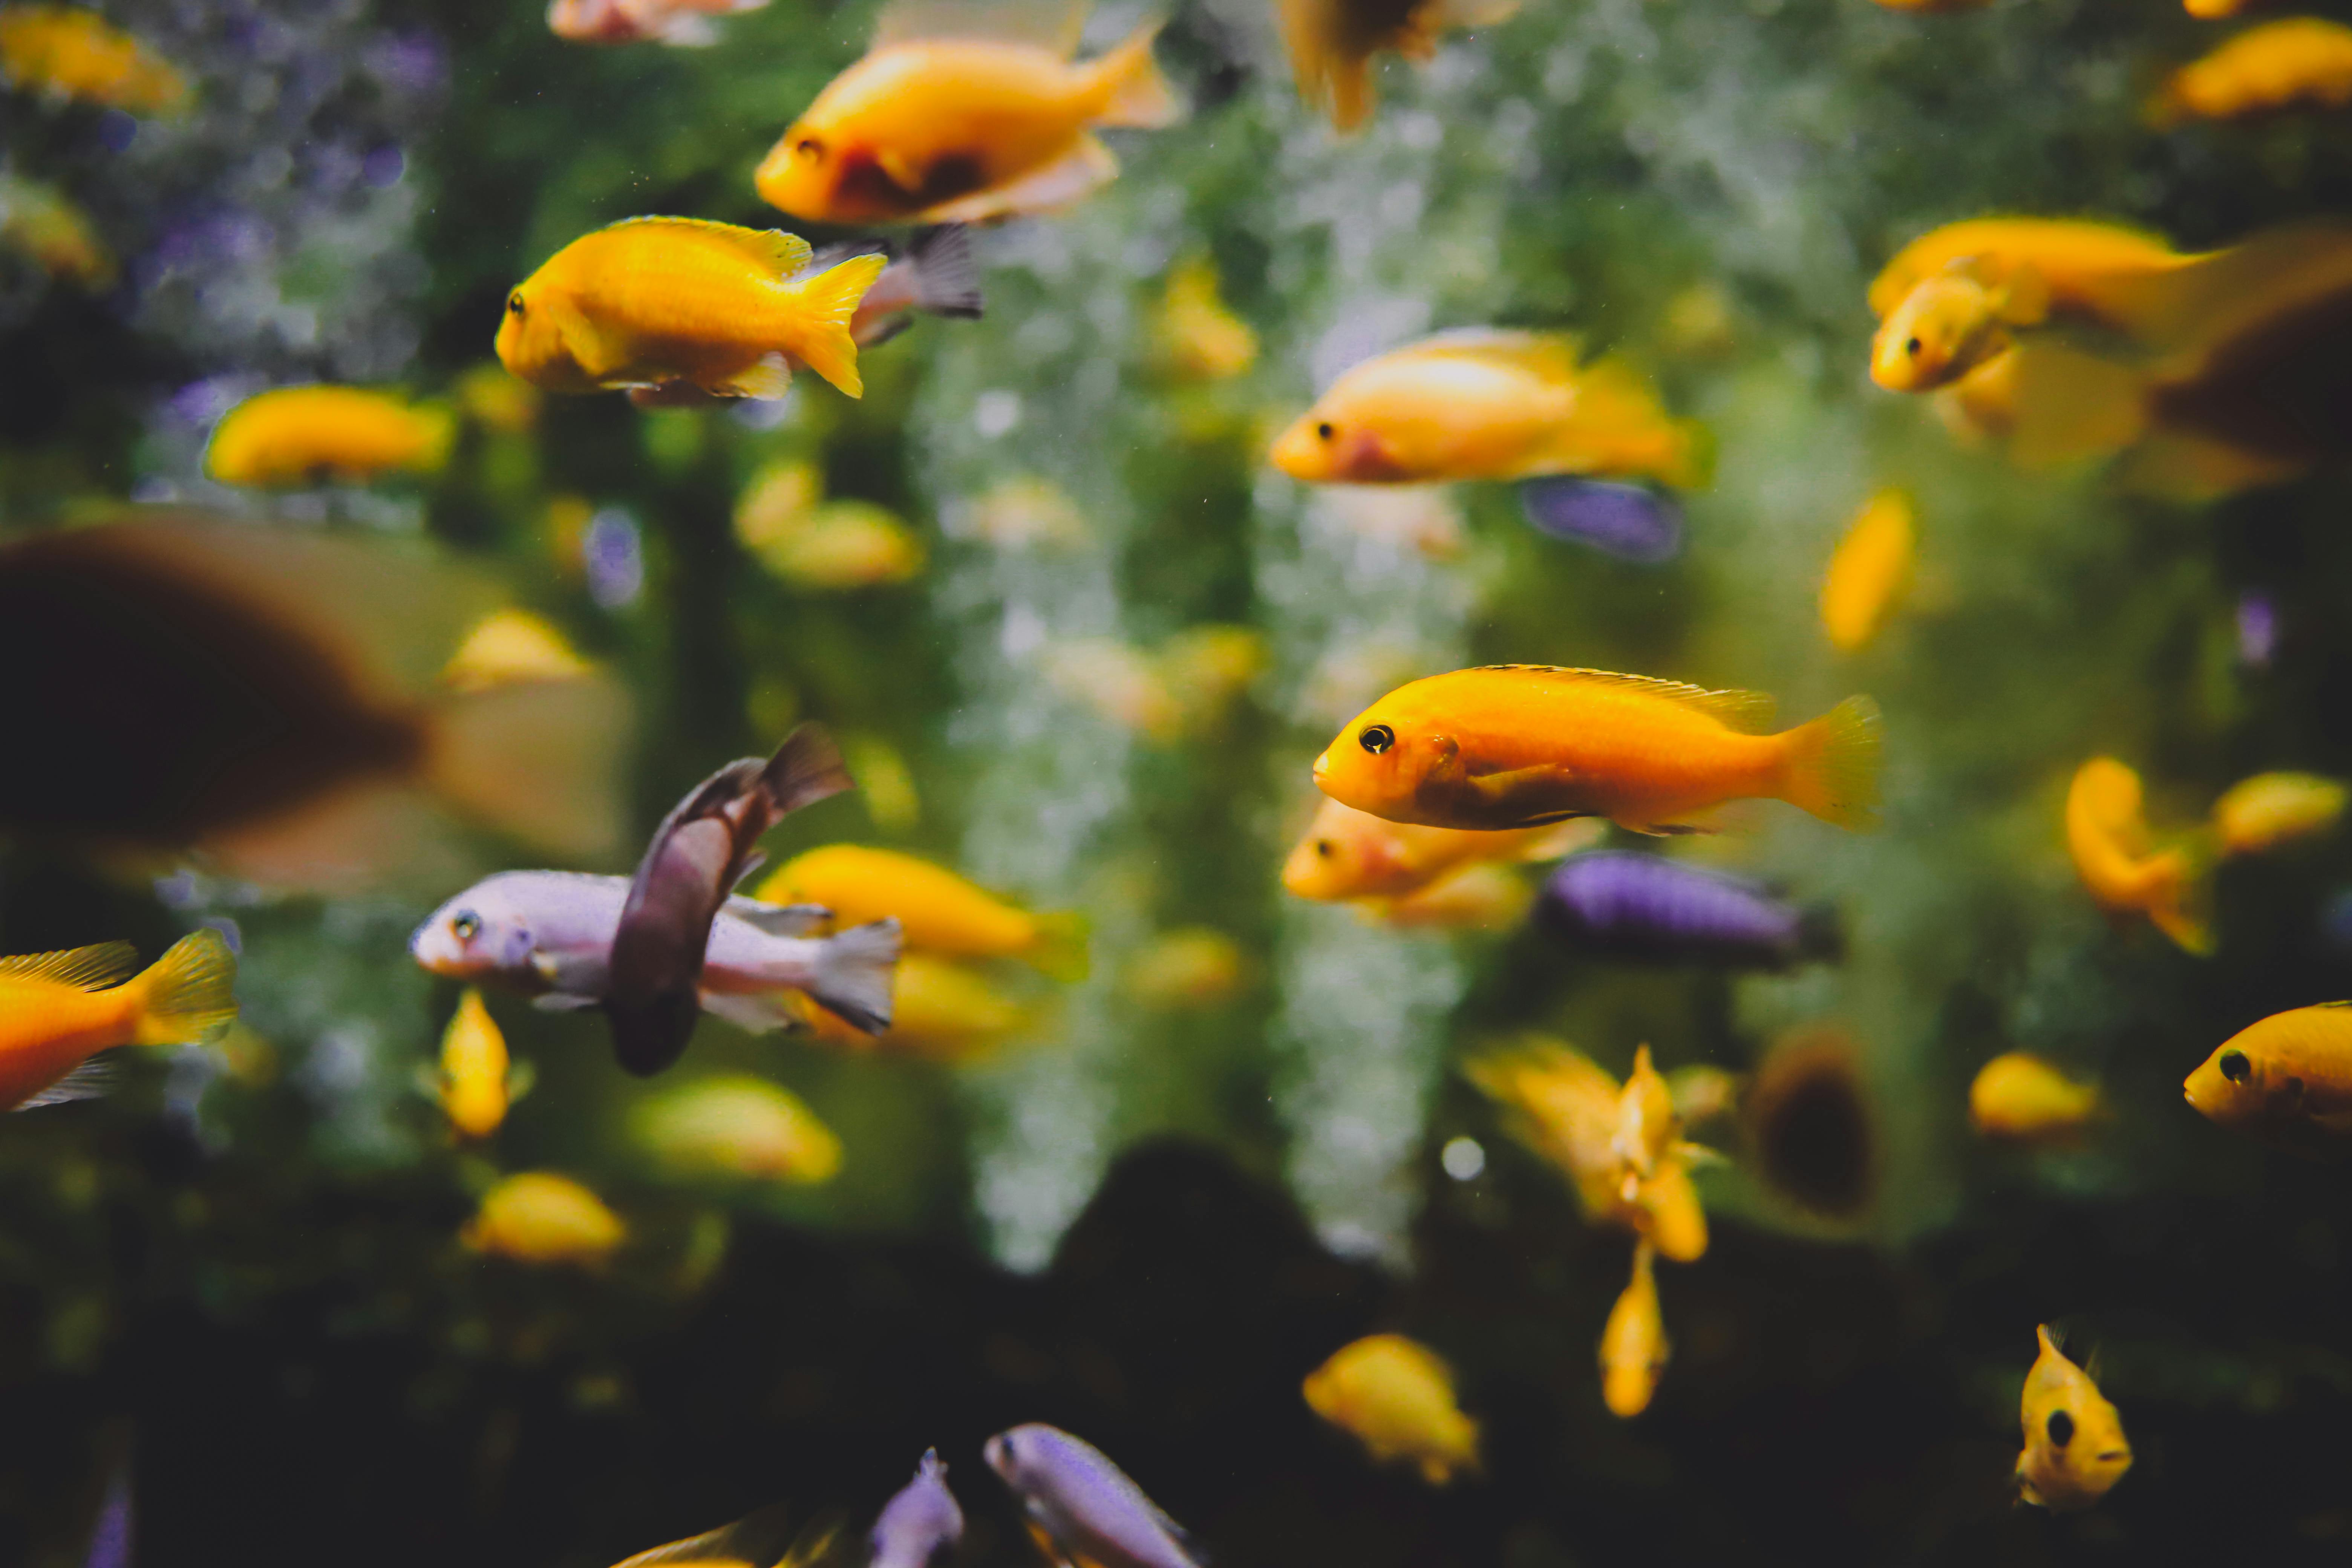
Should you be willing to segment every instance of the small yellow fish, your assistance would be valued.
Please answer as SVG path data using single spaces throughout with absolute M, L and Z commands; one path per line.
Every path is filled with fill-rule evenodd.
M 89 1059 L 103 1050 L 129 1045 L 209 1045 L 223 1035 L 237 1016 L 233 992 L 236 963 L 221 935 L 206 929 L 181 939 L 152 966 L 133 976 L 137 952 L 124 942 L 61 952 L 0 958 L 0 1110 L 19 1110 L 102 1094 L 108 1076 Z
M 1525 878 L 1500 865 L 1479 863 L 1461 867 L 1406 896 L 1357 900 L 1357 907 L 1367 917 L 1400 930 L 1427 930 L 1504 931 L 1519 927 L 1535 898 L 1535 889 Z
M 670 1089 L 635 1108 L 631 1120 L 635 1142 L 662 1163 L 674 1169 L 798 1184 L 823 1184 L 838 1173 L 843 1154 L 841 1141 L 800 1099 L 780 1086 L 761 1078 L 740 1075 L 700 1079 Z
M 816 507 L 792 531 L 764 543 L 756 552 L 761 563 L 781 579 L 809 590 L 835 591 L 904 583 L 920 573 L 928 555 L 922 541 L 895 513 L 869 500 L 831 500 Z
M 1279 0 L 1281 19 L 1300 95 L 1308 105 L 1325 111 L 1339 132 L 1354 131 L 1370 115 L 1376 98 L 1370 79 L 1373 56 L 1389 51 L 1423 63 L 1433 57 L 1439 34 L 1448 27 L 1475 27 L 1497 24 L 1516 12 L 1517 0 Z
M 1865 502 L 1832 555 L 1821 591 L 1820 606 L 1823 628 L 1832 645 L 1842 652 L 1854 652 L 1869 643 L 1901 603 L 1910 586 L 1916 552 L 1913 504 L 1907 495 L 1898 489 L 1880 489 Z
M 2070 786 L 2064 813 L 2067 847 L 2084 885 L 2100 907 L 2115 914 L 2141 913 L 2185 951 L 2200 954 L 2210 952 L 2214 939 L 2200 909 L 2208 894 L 2200 858 L 2186 845 L 2155 850 L 2143 814 L 2141 781 L 2136 772 L 2115 759 L 2099 756 L 2081 765 Z
M 1607 826 L 1596 819 L 1580 818 L 1539 827 L 1497 832 L 1430 826 L 1391 822 L 1326 796 L 1310 825 L 1284 864 L 1281 884 L 1295 896 L 1321 901 L 1410 898 L 1468 866 L 1484 862 L 1536 863 L 1559 858 L 1598 842 Z
M 176 108 L 188 96 L 185 78 L 134 37 L 109 24 L 91 9 L 44 5 L 0 5 L 0 77 L 27 90 L 140 112 L 156 112 Z
M 1952 261 L 1944 269 L 1924 278 L 1885 315 L 1874 339 L 1870 371 L 1874 383 L 1891 392 L 1926 392 L 1951 384 L 2011 345 L 2011 327 L 2040 324 L 2049 314 L 2050 298 L 2038 271 L 2027 263 L 2000 264 L 1972 256 Z
M 1457 1473 L 1480 1469 L 1478 1422 L 1459 1409 L 1451 1368 L 1435 1352 L 1404 1335 L 1380 1332 L 1340 1348 L 1304 1380 L 1301 1390 L 1309 1407 L 1319 1416 L 1360 1440 L 1375 1464 L 1411 1461 L 1431 1486 L 1447 1486 Z
M 1238 943 L 1230 936 L 1211 927 L 1179 928 L 1158 935 L 1129 962 L 1124 978 L 1128 993 L 1145 1005 L 1166 1009 L 1211 1008 L 1231 1000 L 1247 979 L 1250 966 Z
M 2202 20 L 2215 20 L 2227 19 L 2242 13 L 2252 4 L 2252 0 L 2183 0 L 2184 8 L 2189 15 Z
M 1679 1138 L 1680 1125 L 1668 1083 L 1654 1068 L 1648 1044 L 1638 1046 L 1633 1066 L 1619 1092 L 1616 1125 L 1612 1137 L 1612 1153 L 1624 1172 L 1622 1193 L 1629 1202 L 1638 1190 L 1639 1182 L 1654 1178 L 1662 1161 Z
M 1222 297 L 1215 264 L 1205 257 L 1194 257 L 1171 269 L 1158 315 L 1156 328 L 1158 353 L 1175 377 L 1190 381 L 1223 381 L 1247 372 L 1258 356 L 1258 339 L 1250 327 L 1233 313 Z
M 1150 23 L 1097 59 L 1075 62 L 1076 30 L 1050 42 L 951 35 L 945 14 L 911 7 L 886 16 L 870 52 L 832 81 L 771 150 L 755 173 L 761 197 L 795 217 L 830 224 L 977 222 L 1048 210 L 1073 204 L 1116 177 L 1118 162 L 1093 132 L 1103 126 L 1160 128 L 1180 118 L 1180 104 L 1151 57 L 1159 23 Z
M 446 462 L 455 426 L 447 410 L 413 405 L 394 395 L 353 387 L 320 384 L 281 388 L 259 394 L 233 407 L 214 428 L 205 454 L 205 473 L 224 484 L 256 486 L 314 483 L 323 479 L 362 483 L 394 472 L 432 473 Z
M 2041 296 L 2047 310 L 2133 332 L 2147 325 L 2148 309 L 2163 298 L 2159 281 L 2208 258 L 2176 251 L 2159 237 L 2107 223 L 2011 216 L 1972 219 L 1946 225 L 1909 242 L 1887 264 L 1869 287 L 1867 302 L 1874 316 L 1884 322 L 1922 282 L 1961 265 L 1980 285 L 1996 289 L 2021 288 Z M 2014 275 L 2031 272 L 2031 283 L 2011 283 Z
M 1049 480 L 1028 475 L 1016 475 L 1001 480 L 967 504 L 950 531 L 977 539 L 999 550 L 1073 549 L 1087 543 L 1093 531 L 1076 505 L 1066 492 Z
M 1444 333 L 1379 356 L 1349 369 L 1274 443 L 1272 463 L 1294 479 L 1318 484 L 1407 484 L 1457 480 L 1514 480 L 1547 475 L 1643 478 L 1685 488 L 1704 478 L 1703 443 L 1694 426 L 1669 418 L 1651 390 L 1626 365 L 1610 360 L 1580 366 L 1571 340 L 1559 336 L 1494 329 Z
M 754 896 L 772 903 L 815 903 L 828 908 L 842 929 L 893 916 L 898 919 L 908 949 L 962 958 L 1021 958 L 1055 980 L 1081 980 L 1087 967 L 1085 918 L 1076 913 L 1032 914 L 987 893 L 952 871 L 901 852 L 842 844 L 808 850 L 771 875 Z
M 901 955 L 895 976 L 891 1026 L 878 1035 L 867 1034 L 795 994 L 794 1015 L 819 1041 L 859 1051 L 872 1050 L 956 1064 L 981 1058 L 1013 1037 L 1038 1025 L 1036 1012 L 1003 994 L 986 977 L 961 964 L 919 951 Z
M 545 618 L 528 611 L 509 607 L 491 613 L 475 626 L 441 671 L 442 684 L 457 692 L 468 693 L 512 683 L 577 679 L 592 674 L 593 667 L 579 656 L 557 628 Z
M 47 275 L 93 292 L 110 287 L 117 274 L 116 261 L 82 211 L 56 188 L 0 173 L 0 246 L 25 254 Z
M 1393 821 L 1468 829 L 1520 829 L 1580 816 L 1603 816 L 1633 832 L 1693 831 L 1693 818 L 1735 798 L 1780 798 L 1836 826 L 1862 831 L 1876 825 L 1881 720 L 1869 698 L 1853 696 L 1810 723 L 1779 733 L 1748 732 L 1769 716 L 1769 700 L 1753 692 L 1717 691 L 1656 679 L 1556 667 L 1515 665 L 1467 669 L 1423 679 L 1394 690 L 1349 722 L 1313 765 L 1314 783 L 1329 797 Z
M 854 256 L 822 272 L 809 273 L 813 248 L 799 237 L 690 218 L 642 217 L 623 220 L 571 242 L 509 294 L 496 341 L 497 356 L 514 374 L 551 392 L 581 393 L 683 384 L 716 396 L 776 399 L 785 395 L 794 363 L 803 364 L 852 398 L 863 395 L 851 327 L 859 301 L 887 262 L 881 255 Z
M 2352 28 L 2327 18 L 2303 16 L 2269 21 L 2238 34 L 2197 60 L 2172 74 L 2158 97 L 2153 112 L 2160 124 L 2188 119 L 2227 120 L 2279 110 L 2302 104 L 2337 110 L 2352 102 Z
M 1613 1415 L 1629 1419 L 1641 1414 L 1649 1406 L 1672 1350 L 1664 1328 L 1654 1268 L 1655 1247 L 1646 1239 L 1636 1243 L 1630 1282 L 1612 1306 L 1600 1340 L 1599 1355 L 1604 1403 Z
M 2133 1458 L 2116 1408 L 2100 1392 L 2092 1378 L 2062 1353 L 2046 1325 L 2037 1327 L 2039 1354 L 2026 1377 L 2021 1409 L 2023 1446 L 2015 1468 L 2022 1500 L 2055 1511 L 2074 1511 L 2094 1506 L 2129 1469 Z
M 2336 1137 L 2352 1132 L 2352 1003 L 2332 1002 L 2289 1010 L 2260 1020 L 2224 1042 L 2184 1082 L 2184 1097 L 2199 1112 L 2221 1126 L 2266 1136 L 2287 1136 L 2310 1129 Z
M 2010 1052 L 1989 1060 L 1972 1081 L 1969 1097 L 1970 1122 L 1980 1134 L 2000 1140 L 2030 1144 L 2071 1143 L 2103 1112 L 2102 1098 L 2096 1086 L 2076 1082 L 2049 1062 L 2025 1052 Z
M 626 1229 L 620 1218 L 593 1192 L 573 1179 L 551 1172 L 529 1172 L 504 1177 L 485 1194 L 476 1215 L 461 1229 L 460 1241 L 471 1250 L 499 1255 L 528 1264 L 602 1267 L 625 1240 Z
M 2340 781 L 2308 773 L 2280 772 L 2253 775 L 2230 787 L 2216 803 L 2211 816 L 2225 854 L 2258 853 L 2294 840 L 2332 830 L 2342 816 L 2347 802 L 2347 786 Z
M 436 1091 L 450 1125 L 461 1137 L 478 1140 L 488 1138 L 502 1123 L 513 1100 L 520 1095 L 523 1077 L 511 1068 L 505 1039 L 488 1010 L 478 988 L 467 987 L 443 1037 Z

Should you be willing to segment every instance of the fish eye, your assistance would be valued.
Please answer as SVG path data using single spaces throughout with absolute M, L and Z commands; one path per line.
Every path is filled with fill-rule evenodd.
M 1314 843 L 1316 852 L 1320 858 L 1328 858 L 1335 854 L 1335 847 L 1328 838 L 1318 838 Z
M 2046 1427 L 2050 1441 L 2055 1446 L 2063 1448 L 2070 1443 L 2075 1430 L 2075 1422 L 2067 1411 L 2061 1409 L 2053 1412 L 2047 1421 Z
M 823 157 L 825 151 L 824 142 L 816 137 L 803 137 L 794 143 L 794 151 L 802 156 L 814 159 Z
M 1318 438 L 1327 442 L 1332 440 L 1337 433 L 1332 423 L 1327 421 L 1317 424 L 1316 430 Z
M 1914 336 L 1907 340 L 1906 346 L 1906 351 L 1908 355 L 1915 358 L 1922 352 L 1923 346 L 1922 341 L 1917 337 Z
M 525 314 L 526 308 L 524 300 L 519 290 L 509 295 L 507 306 L 508 311 L 514 316 L 520 317 Z
M 2250 1076 L 2251 1065 L 2249 1058 L 2242 1051 L 2233 1049 L 2222 1052 L 2216 1064 L 2224 1079 L 2231 1082 L 2242 1082 Z
M 1384 753 L 1394 745 L 1396 738 L 1392 729 L 1385 725 L 1375 724 L 1367 727 L 1360 732 L 1359 742 L 1364 751 L 1376 755 Z
M 482 931 L 482 922 L 478 915 L 470 911 L 465 911 L 458 914 L 452 922 L 452 931 L 461 942 L 471 942 Z

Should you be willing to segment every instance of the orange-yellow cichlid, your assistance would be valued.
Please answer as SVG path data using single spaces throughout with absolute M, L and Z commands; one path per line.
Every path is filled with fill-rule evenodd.
M 1447 27 L 1488 26 L 1507 18 L 1517 8 L 1517 0 L 1279 0 L 1280 19 L 1302 100 L 1328 113 L 1335 128 L 1344 132 L 1356 129 L 1370 116 L 1377 98 L 1370 80 L 1373 56 L 1391 51 L 1420 62 L 1433 57 L 1439 34 Z
M 2172 73 L 2158 97 L 2154 111 L 2160 123 L 2187 119 L 2230 120 L 2303 105 L 2339 109 L 2352 102 L 2352 28 L 2327 18 L 2303 16 L 2270 21 L 2239 33 L 2197 60 Z
M 2200 858 L 2186 843 L 2158 850 L 2152 844 L 2143 812 L 2141 782 L 2136 772 L 2115 759 L 2099 756 L 2081 765 L 2071 783 L 2065 806 L 2065 838 L 2077 872 L 2095 901 L 2112 914 L 2141 913 L 2185 951 L 2201 954 L 2211 951 L 2213 938 L 2201 910 L 2205 889 Z
M 1748 691 L 1718 691 L 1657 679 L 1559 667 L 1510 665 L 1461 670 L 1412 682 L 1391 692 L 1351 721 L 1314 764 L 1314 782 L 1329 797 L 1393 821 L 1486 830 L 1521 828 L 1579 816 L 1604 816 L 1631 830 L 1646 833 L 1693 831 L 1693 817 L 1740 797 L 1781 799 L 1836 826 L 1863 830 L 1876 825 L 1881 719 L 1869 697 L 1853 696 L 1813 721 L 1780 733 L 1752 734 L 1746 727 L 1769 719 L 1770 700 Z
M 226 1032 L 237 1015 L 233 992 L 236 963 L 219 933 L 202 930 L 180 940 L 152 966 L 132 977 L 137 956 L 129 943 L 116 942 L 55 952 L 0 958 L 0 1110 L 16 1110 L 101 1093 L 102 1079 L 83 1065 L 100 1051 L 128 1045 L 208 1044 Z
M 831 1179 L 839 1170 L 844 1152 L 840 1140 L 804 1102 L 782 1086 L 751 1075 L 729 1075 L 680 1084 L 634 1108 L 631 1131 L 636 1144 L 661 1163 L 682 1173 L 730 1176 L 794 1184 L 819 1184 Z
M 1381 1333 L 1361 1338 L 1339 1349 L 1305 1379 L 1301 1390 L 1307 1405 L 1320 1417 L 1358 1437 L 1376 1465 L 1405 1460 L 1414 1463 L 1430 1486 L 1447 1486 L 1457 1473 L 1480 1469 L 1479 1423 L 1458 1407 L 1451 1367 L 1432 1349 L 1402 1334 Z
M 1959 258 L 1916 282 L 1884 317 L 1873 342 L 1870 373 L 1874 383 L 1891 392 L 1925 392 L 1956 382 L 2012 344 L 2011 327 L 2038 324 L 2049 315 L 2050 297 L 2039 272 L 2030 266 L 1973 257 Z
M 1820 608 L 1823 629 L 1832 646 L 1842 652 L 1856 652 L 1870 642 L 1901 602 L 1910 585 L 1916 556 L 1915 512 L 1909 496 L 1898 489 L 1882 489 L 1865 501 L 1832 555 L 1821 589 Z
M 451 1128 L 461 1137 L 477 1140 L 488 1138 L 502 1124 L 513 1099 L 520 1092 L 503 1035 L 489 1014 L 478 988 L 467 986 L 444 1033 L 436 1090 Z
M 770 902 L 822 904 L 843 927 L 895 916 L 908 949 L 962 958 L 1020 958 L 1056 979 L 1082 979 L 1087 968 L 1086 928 L 1082 917 L 1073 914 L 1035 914 L 996 898 L 950 870 L 898 851 L 843 844 L 810 849 L 782 867 L 763 882 L 754 896 Z
M 1596 841 L 1602 830 L 1597 824 L 1572 822 L 1501 833 L 1428 826 L 1391 821 L 1327 797 L 1284 865 L 1282 886 L 1295 896 L 1322 901 L 1404 898 L 1425 889 L 1465 866 L 1492 861 L 1531 863 L 1558 858 Z
M 1038 1011 L 1003 995 L 986 976 L 959 963 L 919 950 L 901 955 L 895 976 L 890 1023 L 880 1034 L 866 1033 L 796 993 L 793 1005 L 796 1020 L 809 1029 L 814 1040 L 850 1048 L 950 1062 L 977 1060 L 1039 1021 Z
M 1572 342 L 1560 335 L 1484 329 L 1444 333 L 1373 358 L 1349 369 L 1274 443 L 1272 463 L 1293 478 L 1311 483 L 1369 484 L 1517 479 L 1556 475 L 1654 479 L 1672 486 L 1691 486 L 1704 479 L 1705 443 L 1695 426 L 1668 416 L 1653 391 L 1622 362 L 1580 364 Z
M 880 254 L 854 257 L 811 274 L 812 247 L 796 236 L 690 218 L 643 217 L 624 220 L 572 241 L 510 293 L 494 346 L 510 372 L 549 391 L 577 393 L 687 384 L 712 395 L 774 399 L 785 395 L 793 363 L 803 363 L 851 397 L 863 394 L 851 326 L 860 300 L 887 262 Z
M 602 1267 L 626 1238 L 626 1226 L 594 1193 L 572 1178 L 539 1170 L 506 1176 L 484 1195 L 475 1216 L 461 1229 L 460 1241 L 471 1250 L 501 1255 L 527 1264 Z
M 1969 1099 L 1970 1123 L 1979 1134 L 1999 1140 L 2029 1144 L 2062 1144 L 2074 1142 L 2087 1126 L 2102 1114 L 2102 1097 L 2096 1086 L 2077 1082 L 2041 1058 L 2024 1052 L 2008 1052 L 1989 1060 L 1971 1082 Z
M 433 472 L 446 460 L 454 430 L 454 418 L 446 409 L 412 405 L 399 395 L 358 387 L 316 384 L 278 388 L 259 394 L 232 407 L 215 426 L 205 456 L 205 473 L 220 483 L 243 486 L 292 485 L 331 479 L 361 483 L 392 472 Z
M 185 77 L 133 37 L 110 25 L 96 11 L 78 6 L 16 5 L 0 6 L 0 77 L 28 90 L 139 112 L 161 111 L 177 107 L 188 95 Z
M 52 278 L 67 280 L 93 292 L 111 286 L 119 271 L 114 258 L 95 230 L 87 214 L 54 187 L 0 172 L 0 246 L 24 254 Z
M 2052 309 L 2129 330 L 2145 280 L 2162 277 L 2204 258 L 2176 251 L 2160 237 L 2116 225 L 2083 220 L 2010 216 L 1970 219 L 1946 225 L 1909 242 L 1888 262 L 1870 286 L 1867 301 L 1874 315 L 1885 321 L 1920 282 L 1958 262 L 1971 262 L 1984 280 L 1997 283 L 2020 268 L 2032 269 Z
M 1664 1332 L 1654 1276 L 1654 1247 L 1647 1238 L 1636 1243 L 1631 1279 L 1608 1316 L 1598 1348 L 1604 1402 L 1613 1415 L 1629 1419 L 1643 1413 L 1650 1405 L 1670 1354 L 1670 1344 Z
M 2289 1010 L 2260 1020 L 2224 1042 L 2184 1080 L 2184 1097 L 2200 1114 L 2224 1127 L 2267 1136 L 2291 1135 L 2307 1128 L 2336 1137 L 2352 1132 L 2352 1003 L 2332 1002 Z
M 2015 1468 L 2022 1500 L 2055 1511 L 2075 1511 L 2096 1504 L 2129 1468 L 2133 1458 L 2116 1408 L 2101 1393 L 2091 1376 L 2063 1354 L 2045 1325 L 2036 1328 L 2040 1352 L 2026 1378 L 2020 1411 L 2024 1443 Z
M 2221 795 L 2213 807 L 2212 821 L 2225 854 L 2256 853 L 2333 828 L 2344 813 L 2349 793 L 2345 783 L 2318 775 L 2287 771 L 2256 774 L 2234 784 Z
M 1151 57 L 1158 23 L 1148 25 L 1097 58 L 1071 59 L 1076 37 L 1037 41 L 1016 37 L 953 36 L 954 23 L 908 10 L 905 23 L 887 15 L 870 51 L 832 81 L 775 144 L 756 171 L 755 184 L 764 201 L 801 219 L 832 224 L 975 222 L 1048 210 L 1074 203 L 1117 176 L 1118 160 L 1093 132 L 1099 126 L 1157 128 L 1174 121 L 1181 106 Z

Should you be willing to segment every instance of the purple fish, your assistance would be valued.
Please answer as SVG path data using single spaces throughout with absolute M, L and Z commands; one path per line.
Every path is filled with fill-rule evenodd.
M 134 1531 L 134 1516 L 131 1481 L 127 1466 L 117 1468 L 110 1479 L 92 1528 L 84 1568 L 131 1568 Z
M 2239 661 L 2252 668 L 2264 668 L 2271 663 L 2277 647 L 2279 629 L 2276 605 L 2269 594 L 2251 589 L 2241 595 L 2235 611 Z
M 1570 858 L 1550 876 L 1538 906 L 1538 922 L 1569 938 L 1580 949 L 1633 958 L 1779 968 L 1810 959 L 1834 959 L 1842 950 L 1840 933 L 1829 910 L 1801 910 L 1751 881 L 1639 852 L 1599 851 Z
M 983 1449 L 984 1458 L 1023 1501 L 1034 1529 L 1050 1541 L 1062 1558 L 1102 1568 L 1202 1568 L 1184 1531 L 1164 1514 L 1107 1456 L 1077 1437 L 1049 1426 L 1033 1422 L 990 1437 Z
M 933 1449 L 924 1454 L 914 1479 L 884 1505 L 870 1533 L 867 1568 L 927 1568 L 961 1543 L 964 1527 L 962 1512 L 944 1480 L 947 1468 Z
M 1531 479 L 1519 486 L 1522 512 L 1538 531 L 1555 538 L 1588 544 L 1619 559 L 1647 564 L 1664 563 L 1679 552 L 1683 529 L 1678 510 L 1669 499 L 1638 486 L 1564 476 Z

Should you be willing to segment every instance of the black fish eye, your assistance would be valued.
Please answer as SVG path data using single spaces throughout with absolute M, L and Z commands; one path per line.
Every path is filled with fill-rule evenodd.
M 1315 849 L 1318 856 L 1328 859 L 1336 852 L 1332 842 L 1327 838 L 1319 838 L 1315 841 Z
M 2055 1446 L 2063 1448 L 2070 1443 L 2075 1430 L 2075 1422 L 2067 1411 L 2061 1409 L 2053 1412 L 2049 1417 L 2046 1426 L 2050 1441 Z
M 1337 430 L 1331 422 L 1319 422 L 1316 427 L 1318 437 L 1328 442 L 1334 438 Z
M 461 942 L 469 942 L 480 933 L 483 925 L 478 916 L 469 910 L 458 914 L 452 922 L 452 931 Z
M 1375 724 L 1366 727 L 1359 735 L 1360 744 L 1367 752 L 1377 755 L 1386 752 L 1393 746 L 1396 738 L 1393 730 L 1385 725 Z
M 524 315 L 526 308 L 523 297 L 517 291 L 509 296 L 507 307 L 509 313 L 518 317 Z
M 1906 341 L 1906 351 L 1908 355 L 1916 357 L 1922 352 L 1923 344 L 1921 340 L 1915 336 Z
M 2250 1076 L 2251 1065 L 2249 1058 L 2242 1051 L 2233 1049 L 2222 1052 L 2217 1065 L 2223 1077 L 2231 1082 L 2242 1082 Z
M 821 158 L 824 153 L 824 144 L 821 140 L 814 137 L 803 137 L 795 144 L 794 151 L 801 155 L 811 158 Z

